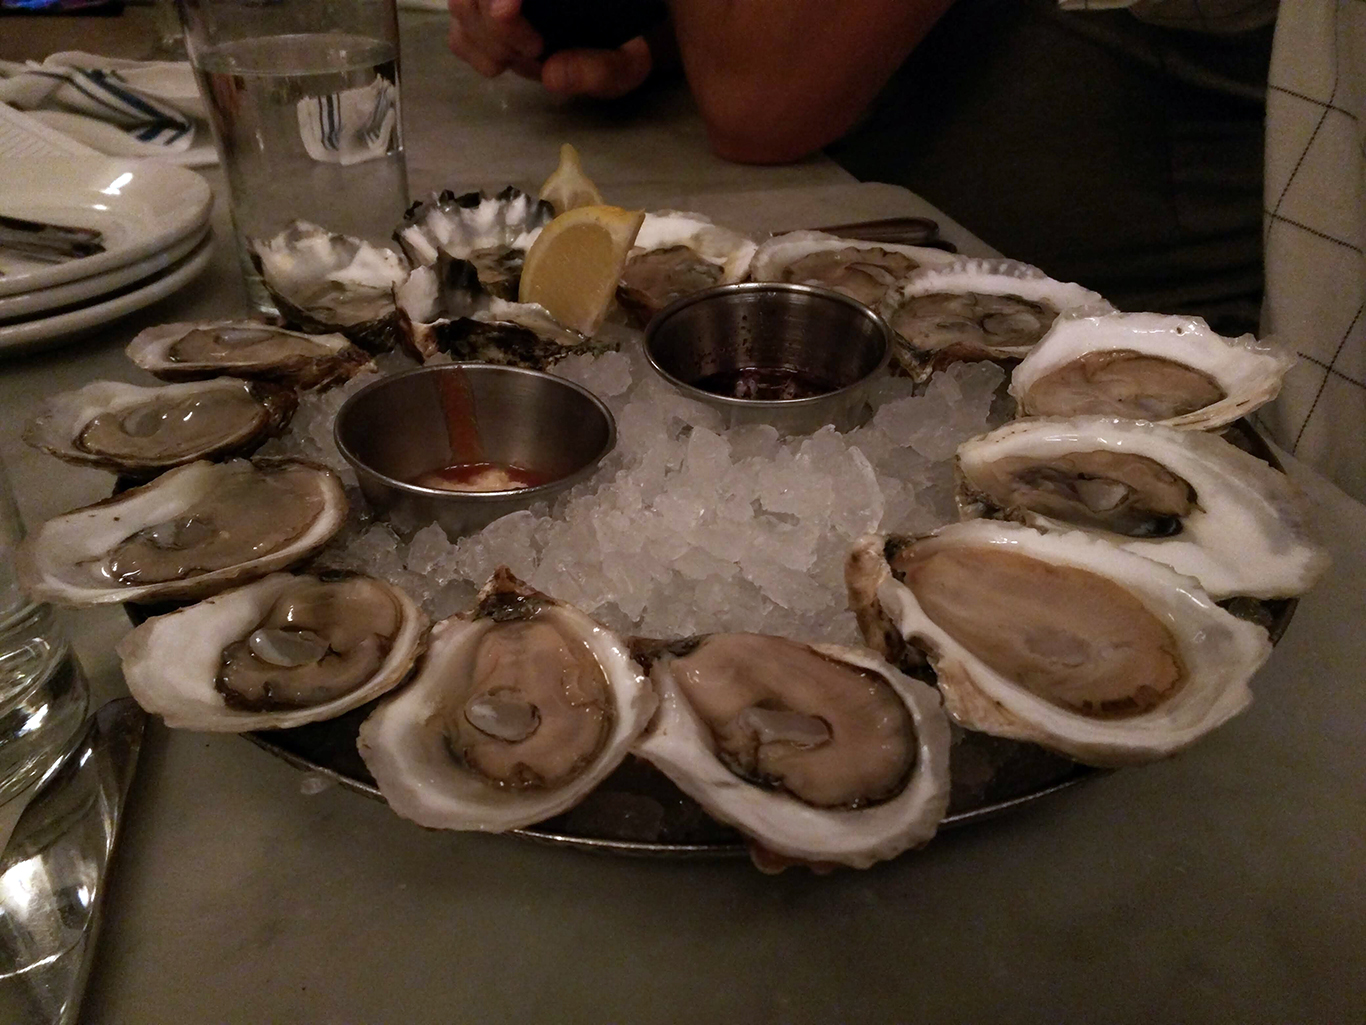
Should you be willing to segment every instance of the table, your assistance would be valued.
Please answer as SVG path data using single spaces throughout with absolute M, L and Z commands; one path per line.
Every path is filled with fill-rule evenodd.
M 551 849 L 507 838 L 425 831 L 369 800 L 289 767 L 239 737 L 174 733 L 150 724 L 114 869 L 82 1020 L 94 1023 L 552 1022 L 1261 1021 L 1359 1021 L 1366 997 L 1366 769 L 1360 753 L 1366 709 L 1365 509 L 1309 471 L 1290 467 L 1312 498 L 1336 564 L 1302 603 L 1285 638 L 1254 682 L 1253 708 L 1174 760 L 1106 776 L 993 822 L 939 836 L 929 847 L 863 873 L 759 875 L 744 859 L 684 863 L 634 860 Z M 445 54 L 442 16 L 403 14 L 406 119 L 412 189 L 539 184 L 562 141 L 572 141 L 610 201 L 690 207 L 752 232 L 927 211 L 970 251 L 990 251 L 903 189 L 858 183 L 823 158 L 775 169 L 732 166 L 712 158 L 687 93 L 676 86 L 609 107 L 552 104 L 521 80 L 482 81 Z M 29 523 L 108 494 L 109 475 L 58 464 L 20 443 L 18 430 L 44 396 L 102 377 L 147 382 L 121 354 L 132 334 L 151 323 L 234 314 L 246 308 L 220 198 L 214 265 L 196 285 L 73 346 L 0 363 L 1 451 Z M 138 56 L 152 36 L 149 11 L 131 8 L 120 20 L 7 18 L 0 57 L 39 57 L 62 47 Z M 129 626 L 119 610 L 66 616 L 98 701 L 124 692 L 112 646 Z

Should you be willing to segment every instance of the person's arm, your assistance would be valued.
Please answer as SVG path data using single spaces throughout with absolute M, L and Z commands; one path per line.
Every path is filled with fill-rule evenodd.
M 781 163 L 798 159 L 833 141 L 849 129 L 904 59 L 951 4 L 949 0 L 669 0 L 684 71 L 707 126 L 710 142 L 718 156 L 746 163 Z

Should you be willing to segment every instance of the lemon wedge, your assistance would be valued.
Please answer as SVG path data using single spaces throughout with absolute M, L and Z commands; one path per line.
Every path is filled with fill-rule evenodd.
M 644 218 L 644 211 L 630 211 L 606 204 L 576 207 L 554 218 L 542 228 L 525 257 L 519 288 L 520 302 L 541 304 L 557 322 L 587 336 L 595 333 L 610 306 L 630 250 Z
M 561 214 L 578 207 L 603 204 L 603 197 L 595 185 L 583 171 L 577 151 L 571 144 L 566 143 L 561 146 L 558 166 L 541 187 L 539 198 L 550 202 L 556 214 Z

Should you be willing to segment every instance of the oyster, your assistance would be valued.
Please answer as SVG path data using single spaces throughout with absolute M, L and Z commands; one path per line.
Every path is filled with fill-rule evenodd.
M 370 353 L 390 350 L 397 339 L 398 322 L 394 292 L 407 278 L 410 268 L 401 255 L 363 240 L 331 232 L 305 221 L 296 221 L 270 240 L 250 239 L 248 245 L 253 263 L 284 321 L 309 332 L 340 332 Z
M 95 381 L 78 390 L 53 396 L 24 430 L 26 442 L 74 464 L 96 466 L 132 476 L 148 476 L 185 462 L 246 454 L 285 429 L 298 403 L 295 391 L 282 385 L 229 378 L 154 387 L 140 387 L 114 381 Z
M 1248 682 L 1272 650 L 1266 631 L 1217 607 L 1193 580 L 1164 565 L 1079 532 L 1045 534 L 1014 524 L 979 520 L 951 525 L 921 539 L 867 537 L 856 544 L 845 567 L 850 599 L 870 644 L 883 644 L 882 623 L 927 655 L 950 716 L 964 727 L 998 736 L 1033 742 L 1090 765 L 1113 766 L 1143 763 L 1176 753 L 1242 710 L 1252 700 Z
M 492 296 L 508 301 L 516 301 L 523 259 L 537 230 L 552 219 L 555 211 L 549 202 L 536 199 L 510 185 L 494 196 L 480 191 L 458 195 L 447 189 L 411 206 L 393 236 L 414 268 L 434 266 L 446 287 L 449 315 L 454 316 L 473 312 L 480 297 Z
M 237 732 L 267 728 L 288 728 L 333 717 L 387 692 L 404 679 L 424 647 L 428 619 L 404 592 L 374 577 L 348 575 L 324 577 L 276 573 L 170 613 L 146 620 L 116 646 L 130 692 L 146 711 L 162 716 L 169 727 L 204 731 Z
M 1284 474 L 1219 437 L 1147 423 L 1095 416 L 1018 420 L 963 444 L 957 452 L 958 502 L 964 516 L 999 516 L 1044 529 L 1082 529 L 1097 533 L 1129 551 L 1155 559 L 1197 579 L 1204 590 L 1217 600 L 1236 595 L 1267 598 L 1295 596 L 1308 590 L 1326 567 L 1327 553 L 1310 537 L 1303 497 Z
M 660 310 L 681 297 L 710 287 L 742 281 L 748 273 L 757 244 L 737 233 L 716 225 L 703 215 L 670 210 L 647 213 L 629 255 L 616 294 L 617 300 L 636 326 L 643 327 Z
M 424 664 L 408 686 L 384 701 L 361 726 L 357 747 L 384 797 L 398 814 L 429 827 L 500 832 L 540 822 L 574 805 L 618 765 L 655 710 L 656 696 L 621 640 L 576 609 L 536 592 L 501 567 L 484 587 L 473 610 L 434 625 Z
M 297 460 L 236 460 L 224 463 L 198 461 L 170 470 L 148 483 L 90 506 L 49 519 L 20 543 L 16 561 L 21 581 L 34 598 L 78 606 L 134 601 L 199 598 L 297 563 L 321 547 L 343 525 L 348 507 L 339 479 L 328 469 Z
M 306 390 L 349 378 L 370 362 L 370 356 L 339 334 L 305 334 L 253 321 L 221 321 L 200 323 L 182 322 L 158 325 L 142 330 L 129 344 L 125 353 L 137 366 L 166 381 L 198 380 L 220 375 L 276 381 Z
M 952 361 L 1019 360 L 1029 353 L 1062 312 L 1076 315 L 1108 313 L 1114 308 L 1098 294 L 1076 284 L 1057 281 L 1031 265 L 1005 259 L 961 259 L 916 271 L 889 290 L 877 308 L 901 339 L 896 356 L 913 379 L 922 380 Z
M 940 249 L 849 239 L 817 231 L 794 231 L 771 237 L 759 245 L 751 261 L 750 278 L 756 281 L 781 281 L 832 288 L 875 308 L 894 284 L 919 269 L 954 262 L 957 257 Z
M 1251 335 L 1230 339 L 1213 332 L 1201 318 L 1147 313 L 1116 313 L 1061 319 L 1012 374 L 1009 390 L 1019 406 L 1019 415 L 1062 416 L 1093 414 L 1156 421 L 1175 427 L 1207 430 L 1225 425 L 1248 414 L 1276 396 L 1295 356 Z
M 763 849 L 755 859 L 764 868 L 766 852 L 804 861 L 865 867 L 931 840 L 947 808 L 949 793 L 949 728 L 938 696 L 927 686 L 901 674 L 870 651 L 832 645 L 807 645 L 780 637 L 751 634 L 717 634 L 674 643 L 646 654 L 660 699 L 660 712 L 634 750 L 662 770 L 713 817 L 739 829 Z

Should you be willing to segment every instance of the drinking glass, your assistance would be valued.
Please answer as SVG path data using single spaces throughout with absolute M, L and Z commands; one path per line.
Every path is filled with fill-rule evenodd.
M 89 686 L 49 605 L 33 603 L 20 589 L 15 572 L 15 547 L 23 537 L 23 528 L 4 469 L 0 464 L 0 805 L 41 777 L 73 742 L 86 717 Z
M 188 53 L 209 112 L 215 142 L 227 179 L 237 246 L 252 303 L 264 314 L 275 310 L 250 258 L 249 239 L 271 239 L 295 220 L 309 221 L 331 231 L 380 243 L 387 242 L 409 203 L 401 124 L 398 30 L 394 0 L 178 0 Z

